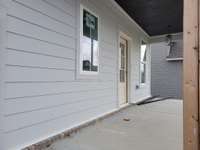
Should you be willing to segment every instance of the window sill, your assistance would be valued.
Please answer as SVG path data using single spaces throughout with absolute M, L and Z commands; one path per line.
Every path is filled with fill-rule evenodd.
M 166 58 L 167 61 L 183 61 L 183 58 Z
M 76 76 L 76 80 L 85 80 L 83 81 L 87 80 L 89 81 L 92 80 L 99 80 L 99 72 L 95 73 L 97 72 L 77 72 Z
M 140 89 L 146 87 L 146 83 L 140 83 Z

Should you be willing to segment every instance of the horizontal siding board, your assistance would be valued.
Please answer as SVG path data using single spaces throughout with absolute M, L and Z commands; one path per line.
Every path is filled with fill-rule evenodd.
M 50 5 L 49 5 L 43 1 L 41 0 L 36 0 L 38 1 L 32 0 L 15 0 L 15 1 L 35 10 L 51 18 L 64 23 L 67 25 L 72 25 L 70 26 L 75 27 L 75 18 L 72 16 L 67 15 L 69 14 L 64 13 L 56 8 Z
M 73 58 L 74 60 L 75 56 L 75 49 L 71 49 L 62 47 L 54 44 L 52 44 L 38 40 L 29 38 L 22 36 L 10 33 L 8 33 L 8 48 L 11 49 L 21 50 L 35 53 L 39 53 L 48 55 L 57 56 L 55 57 Z
M 66 131 L 66 127 L 70 128 L 75 126 L 81 123 L 86 121 L 89 118 L 93 118 L 110 111 L 116 108 L 116 103 L 114 102 L 107 102 L 105 103 L 92 108 L 83 110 L 78 113 L 74 113 L 68 116 L 50 121 L 40 124 L 19 130 L 5 134 L 5 138 L 6 140 L 5 145 L 7 145 L 7 147 L 16 148 L 16 145 L 19 145 L 19 143 L 29 143 L 37 141 L 43 140 L 43 138 L 50 136 L 57 134 L 57 129 L 60 132 Z M 28 135 L 31 138 L 27 138 Z M 16 137 L 18 137 L 18 140 L 16 140 Z M 33 131 L 37 131 L 38 132 L 33 132 Z
M 117 69 L 115 68 L 104 65 L 101 65 L 100 68 L 101 69 L 100 72 L 114 73 L 117 73 Z
M 100 48 L 105 49 L 105 50 L 110 52 L 113 53 L 117 53 L 118 51 L 116 46 L 114 45 L 116 44 L 111 44 L 107 42 L 103 41 L 100 43 Z
M 46 109 L 38 111 L 23 113 L 23 114 L 6 117 L 6 119 L 4 120 L 7 125 L 5 131 L 6 132 L 8 132 L 12 130 L 16 130 L 30 126 L 42 123 L 47 121 L 56 119 L 56 118 L 68 116 L 74 113 L 78 113 L 83 109 L 88 109 L 92 107 L 95 107 L 104 103 L 112 102 L 115 101 L 111 98 L 113 97 L 107 97 L 102 99 L 102 98 L 91 99 L 77 103 L 74 104 L 64 105 L 50 109 Z M 15 123 L 18 122 L 17 124 Z M 71 109 L 72 108 L 74 109 Z
M 75 60 L 64 59 L 53 57 L 52 57 L 41 55 L 29 53 L 20 52 L 20 51 L 11 50 L 7 50 L 7 59 L 6 64 L 12 65 L 23 66 L 41 67 L 47 68 L 51 68 L 67 70 L 74 70 L 75 66 Z
M 76 0 L 63 0 L 70 5 L 70 6 L 74 7 L 76 4 Z M 53 1 L 54 0 L 52 0 L 52 1 Z M 61 0 L 61 1 L 62 1 L 62 0 Z
M 59 10 L 64 12 L 73 16 L 75 16 L 75 9 L 76 11 L 75 7 L 75 3 L 71 1 L 74 1 L 72 0 L 67 1 L 65 0 L 55 0 L 57 1 L 53 0 L 42 0 L 45 2 L 53 6 L 54 7 L 58 8 Z
M 62 70 L 46 69 L 23 67 L 11 66 L 6 67 L 7 75 L 5 78 L 5 82 L 39 82 L 56 81 L 74 81 L 75 79 L 75 72 L 73 71 Z
M 27 21 L 42 27 L 47 28 L 50 30 L 52 30 L 61 34 L 62 34 L 74 37 L 75 35 L 75 28 L 72 27 L 64 24 L 62 23 L 47 17 L 44 15 L 38 12 L 24 6 L 19 3 L 12 2 L 8 14 L 15 17 L 20 18 Z
M 109 17 L 110 20 L 103 18 L 102 17 L 101 24 L 101 32 L 100 36 L 103 38 L 101 38 L 103 42 L 107 42 L 106 43 L 111 45 L 115 45 L 117 44 L 118 36 L 117 34 L 119 33 L 115 31 L 117 31 L 117 27 L 115 23 L 113 23 L 114 19 L 110 19 Z
M 25 22 L 16 18 L 10 17 L 8 17 L 8 31 L 11 32 L 17 33 L 32 37 L 43 40 L 58 44 L 71 48 L 75 48 L 75 39 L 71 37 L 63 36 L 65 35 L 58 34 L 49 30 L 42 28 L 33 24 L 31 24 L 27 22 Z
M 77 97 L 77 93 L 68 93 L 53 95 L 40 96 L 36 97 L 31 97 L 24 99 L 25 98 L 10 100 L 6 100 L 5 103 L 5 111 L 4 115 L 8 116 L 9 115 L 25 112 L 34 111 L 51 108 L 52 107 L 58 107 L 61 105 L 66 105 L 79 102 L 82 101 L 86 101 L 91 99 L 93 100 L 101 97 L 102 99 L 104 98 L 113 96 L 114 98 L 114 94 L 115 94 L 113 89 L 105 89 L 101 90 L 95 91 L 95 95 L 90 93 L 92 92 L 90 91 L 79 92 L 79 94 Z
M 113 88 L 113 83 L 109 82 L 105 82 L 100 83 L 92 82 L 88 83 L 88 82 L 65 82 L 61 83 L 36 83 L 38 84 L 30 83 L 22 83 L 14 84 L 16 83 L 6 84 L 6 95 L 5 93 L 7 100 L 8 98 L 27 97 L 41 95 L 45 95 L 57 93 L 74 92 L 86 91 L 90 91 L 102 89 Z
M 107 58 L 112 60 L 116 62 L 117 60 L 117 52 L 112 52 L 108 51 L 105 49 L 100 49 L 100 58 Z
M 104 82 L 109 82 L 107 81 L 114 83 L 115 83 L 117 78 L 117 73 L 116 75 L 107 73 L 102 73 L 99 78 L 100 80 Z
M 117 67 L 117 65 L 116 61 L 105 57 L 101 57 L 100 60 L 100 65 L 103 66 L 107 66 L 115 68 Z
M 118 51 L 116 46 L 103 42 L 101 42 L 100 45 L 100 56 L 101 58 L 105 58 L 106 60 L 106 58 L 112 60 L 116 62 L 118 58 Z

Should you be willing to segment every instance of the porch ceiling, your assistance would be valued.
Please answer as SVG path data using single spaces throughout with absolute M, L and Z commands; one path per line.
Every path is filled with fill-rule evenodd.
M 138 23 L 150 36 L 160 35 L 165 34 L 182 32 L 183 28 L 183 0 L 114 0 Z

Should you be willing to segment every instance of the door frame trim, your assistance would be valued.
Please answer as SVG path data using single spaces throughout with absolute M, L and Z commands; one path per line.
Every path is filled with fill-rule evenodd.
M 130 63 L 132 43 L 132 38 L 125 33 L 121 31 L 119 31 L 118 38 L 118 50 L 117 48 L 118 52 L 117 59 L 118 60 L 117 65 L 117 104 L 118 108 L 122 108 L 130 104 L 130 93 L 131 89 L 130 91 L 131 86 L 130 85 L 130 81 L 129 83 L 130 79 L 131 75 L 130 76 L 131 70 L 131 66 L 130 68 L 131 64 L 130 66 L 131 63 Z M 128 47 L 127 52 L 127 103 L 123 105 L 120 105 L 119 92 L 119 84 L 120 80 L 119 69 L 119 53 L 120 43 L 120 39 L 121 37 L 127 40 L 128 44 L 127 42 Z

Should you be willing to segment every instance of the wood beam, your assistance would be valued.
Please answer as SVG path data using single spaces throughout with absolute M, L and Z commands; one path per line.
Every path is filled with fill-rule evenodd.
M 184 109 L 183 113 L 184 125 L 184 150 L 199 150 L 199 96 L 199 63 L 198 59 L 199 55 L 199 0 L 184 0 L 184 80 L 184 90 L 183 88 L 184 94 L 183 109 Z

